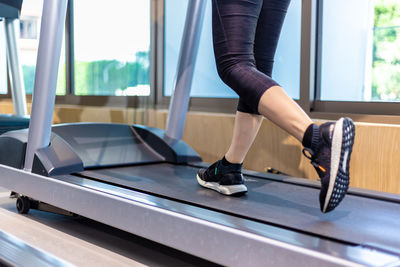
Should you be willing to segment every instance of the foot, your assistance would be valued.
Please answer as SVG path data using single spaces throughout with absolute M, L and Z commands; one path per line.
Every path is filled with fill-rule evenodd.
M 319 198 L 321 211 L 325 213 L 329 212 L 336 208 L 343 199 L 349 187 L 349 165 L 355 134 L 355 127 L 353 121 L 349 118 L 342 118 L 335 122 L 331 122 L 325 123 L 319 126 L 318 133 L 313 134 L 313 143 L 310 148 L 303 148 L 303 154 L 310 159 L 312 164 L 316 170 L 321 180 L 321 189 Z
M 222 194 L 227 195 L 234 195 L 243 194 L 247 192 L 247 188 L 244 184 L 244 180 L 241 171 L 241 167 L 233 166 L 234 165 L 240 165 L 238 164 L 233 164 L 232 166 L 224 166 L 221 161 L 217 161 L 206 169 L 200 169 L 197 174 L 197 179 L 198 183 L 202 186 L 216 191 Z

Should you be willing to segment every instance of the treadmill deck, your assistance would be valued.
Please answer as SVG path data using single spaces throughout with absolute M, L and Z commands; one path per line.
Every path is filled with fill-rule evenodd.
M 166 163 L 137 166 L 121 167 L 109 169 L 87 170 L 80 175 L 113 184 L 117 184 L 132 189 L 182 202 L 236 216 L 281 227 L 331 239 L 380 248 L 400 254 L 400 204 L 392 202 L 351 195 L 347 195 L 339 207 L 327 214 L 320 213 L 318 199 L 319 189 L 251 176 L 245 176 L 248 193 L 241 197 L 224 196 L 215 191 L 204 188 L 197 184 L 196 175 L 198 168 L 184 165 L 175 165 Z

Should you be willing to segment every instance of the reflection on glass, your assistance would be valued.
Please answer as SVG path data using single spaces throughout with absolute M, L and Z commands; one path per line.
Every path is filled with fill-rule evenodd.
M 20 55 L 20 62 L 22 66 L 24 83 L 27 94 L 32 94 L 34 86 L 37 53 L 38 51 L 40 27 L 43 3 L 43 0 L 24 0 L 23 2 L 20 19 L 20 37 L 19 41 Z M 64 40 L 60 60 L 57 88 L 57 95 L 64 95 L 66 91 L 65 57 Z
M 75 73 L 75 94 L 80 95 L 150 95 L 149 77 L 150 56 L 150 1 L 115 0 L 111 3 L 107 1 L 86 0 L 86 1 L 74 1 L 74 21 Z
M 358 101 L 400 101 L 400 2 L 396 0 L 331 0 L 323 2 L 323 26 L 321 85 L 321 100 Z M 340 19 L 337 18 L 340 13 Z

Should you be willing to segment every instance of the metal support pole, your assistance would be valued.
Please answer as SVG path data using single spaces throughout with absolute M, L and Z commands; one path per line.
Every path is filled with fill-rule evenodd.
M 173 139 L 180 140 L 182 136 L 189 103 L 191 86 L 193 78 L 194 68 L 196 61 L 204 15 L 206 4 L 206 0 L 189 0 L 184 31 L 182 39 L 175 83 L 175 87 L 173 95 L 171 98 L 166 130 L 166 136 Z
M 32 108 L 27 148 L 24 169 L 31 172 L 35 152 L 41 148 L 47 147 L 50 142 L 51 129 L 52 119 L 55 101 L 59 65 L 67 5 L 68 0 L 44 0 L 38 53 L 37 60 L 35 80 Z
M 7 54 L 11 85 L 12 93 L 12 97 L 15 115 L 22 116 L 27 116 L 27 108 L 24 81 L 23 83 L 22 67 L 20 64 L 18 53 L 19 53 L 19 48 L 17 40 L 16 24 L 20 21 L 17 19 L 5 19 L 4 23 L 5 27 L 5 31 L 7 43 Z

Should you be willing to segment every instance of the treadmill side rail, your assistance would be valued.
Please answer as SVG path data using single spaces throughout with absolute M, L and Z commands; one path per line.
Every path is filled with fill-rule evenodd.
M 82 161 L 79 157 L 67 143 L 61 138 L 53 133 L 51 137 L 51 141 L 49 146 L 38 150 L 35 154 L 32 168 L 32 172 L 38 174 L 46 176 L 51 176 L 68 174 L 80 172 L 84 170 Z
M 66 142 L 69 144 L 83 162 L 85 168 L 109 167 L 151 163 L 162 162 L 166 159 L 147 144 L 142 141 L 132 130 L 131 125 L 122 124 L 100 123 L 69 123 L 56 125 L 52 126 L 52 131 L 62 138 Z
M 52 131 L 65 140 L 81 158 L 84 164 L 84 169 L 89 168 L 108 167 L 154 163 L 162 162 L 181 163 L 195 162 L 202 161 L 200 157 L 191 147 L 181 140 L 173 140 L 165 136 L 165 132 L 160 129 L 138 125 L 133 125 L 110 123 L 69 123 L 52 126 Z
M 1 150 L 0 157 L 0 164 L 1 164 L 19 169 L 22 169 L 24 166 L 25 154 L 27 142 L 28 133 L 28 129 L 21 130 L 11 131 L 5 133 L 0 136 L 0 146 Z
M 165 131 L 157 128 L 149 127 L 141 125 L 133 125 L 134 130 L 143 140 L 145 142 L 160 154 L 164 156 L 168 162 L 177 163 L 202 162 L 202 158 L 187 144 L 184 141 L 172 139 L 165 134 Z
M 52 132 L 50 146 L 37 150 L 35 154 L 32 172 L 35 173 L 46 176 L 60 175 L 74 173 L 83 171 L 83 165 L 82 161 L 69 145 L 60 137 L 53 133 Z M 0 145 L 1 149 L 0 158 L 0 164 L 20 169 L 24 169 L 24 161 L 28 138 L 28 129 L 21 130 L 11 131 L 0 136 Z

